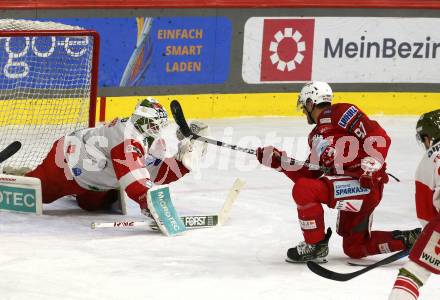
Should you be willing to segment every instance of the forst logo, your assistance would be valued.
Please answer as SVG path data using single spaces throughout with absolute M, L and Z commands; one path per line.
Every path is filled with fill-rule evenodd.
M 185 219 L 185 226 L 191 227 L 192 226 L 202 226 L 206 224 L 206 217 L 202 216 L 190 217 Z
M 261 81 L 306 81 L 311 80 L 313 52 L 314 28 L 316 22 L 312 19 L 265 19 L 264 21 L 261 65 Z

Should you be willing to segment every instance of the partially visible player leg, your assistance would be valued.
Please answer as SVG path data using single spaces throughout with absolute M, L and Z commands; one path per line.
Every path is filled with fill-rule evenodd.
M 55 142 L 44 160 L 36 169 L 25 174 L 25 176 L 39 178 L 41 181 L 43 203 L 50 203 L 64 196 L 75 194 L 82 192 L 82 188 L 79 187 L 73 179 L 74 178 L 67 178 L 70 177 L 67 170 L 67 166 L 64 160 L 63 149 L 63 139 Z
M 323 181 L 318 179 L 300 178 L 296 182 L 293 188 L 292 193 L 293 198 L 297 205 L 298 217 L 305 241 L 301 243 L 297 246 L 288 250 L 287 255 L 289 262 L 305 262 L 311 260 L 320 262 L 324 262 L 325 258 L 328 254 L 328 242 L 332 231 L 328 231 L 325 235 L 324 212 L 321 203 L 327 203 L 330 198 L 330 192 L 327 184 Z
M 414 245 L 409 256 L 410 261 L 404 265 L 404 267 L 400 269 L 389 298 L 389 300 L 411 300 L 418 299 L 419 294 L 419 290 L 426 282 L 432 273 L 436 274 L 440 274 L 440 214 L 430 222 L 429 222 Z
M 384 253 L 388 253 L 402 250 L 406 248 L 402 240 L 393 238 L 392 232 L 380 231 L 375 231 L 369 232 L 369 228 L 365 228 L 364 230 L 357 232 L 353 232 L 347 235 L 343 235 L 343 245 L 344 253 L 351 258 L 359 258 Z M 344 223 L 347 212 L 341 212 L 340 217 Z M 338 234 L 342 235 L 340 230 L 338 230 Z M 346 215 L 342 217 L 341 215 Z
M 341 210 L 338 217 L 337 231 L 343 238 L 343 246 L 345 254 L 352 258 L 360 258 L 371 255 L 394 252 L 411 248 L 420 232 L 419 229 L 404 231 L 371 231 L 372 215 L 373 211 L 380 201 L 381 197 L 381 192 L 372 190 L 370 194 L 357 196 L 363 202 L 361 210 L 358 212 L 345 211 Z
M 324 238 L 325 234 L 324 213 L 322 203 L 327 203 L 329 198 L 329 190 L 326 183 L 318 179 L 301 178 L 296 181 L 292 191 L 292 196 L 297 205 L 298 216 L 302 231 L 306 242 L 312 244 L 319 242 Z

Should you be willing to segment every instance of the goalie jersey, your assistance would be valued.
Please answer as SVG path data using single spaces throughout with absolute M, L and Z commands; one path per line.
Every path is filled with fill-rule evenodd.
M 128 196 L 140 204 L 144 202 L 146 193 L 153 183 L 164 184 L 174 181 L 186 174 L 188 170 L 178 161 L 173 158 L 165 158 L 166 148 L 165 142 L 162 138 L 155 139 L 143 136 L 136 130 L 128 118 L 124 119 L 117 118 L 110 123 L 96 128 L 91 128 L 77 131 L 65 137 L 63 149 L 65 160 L 72 176 L 79 186 L 87 190 L 104 191 L 119 188 L 125 190 Z
M 416 204 L 417 216 L 424 227 L 431 219 L 432 219 L 439 214 L 440 210 L 440 142 L 438 142 L 429 149 L 428 150 L 423 157 L 416 171 L 416 176 L 415 181 L 416 191 L 415 195 L 416 199 Z

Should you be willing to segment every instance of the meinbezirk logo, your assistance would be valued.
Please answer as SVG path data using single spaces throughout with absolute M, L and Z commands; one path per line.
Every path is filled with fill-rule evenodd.
M 262 47 L 261 70 L 261 81 L 306 81 L 311 80 L 313 52 L 314 28 L 315 23 L 314 19 L 265 19 L 264 22 Z

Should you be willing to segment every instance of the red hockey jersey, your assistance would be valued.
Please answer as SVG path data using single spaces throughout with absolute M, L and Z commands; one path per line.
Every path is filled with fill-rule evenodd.
M 374 157 L 381 162 L 385 162 L 391 142 L 391 140 L 385 131 L 376 121 L 372 120 L 356 106 L 348 103 L 340 103 L 333 105 L 322 111 L 318 118 L 317 123 L 313 130 L 309 134 L 308 141 L 311 151 L 307 162 L 314 164 L 321 165 L 320 156 L 328 146 L 332 146 L 336 148 L 335 159 L 335 168 L 331 170 L 330 175 L 347 175 L 359 177 L 363 172 L 360 166 L 361 159 L 368 156 Z M 283 172 L 294 181 L 300 177 L 312 177 L 316 178 L 322 175 L 321 171 L 312 171 L 304 167 L 299 170 L 288 170 Z

